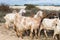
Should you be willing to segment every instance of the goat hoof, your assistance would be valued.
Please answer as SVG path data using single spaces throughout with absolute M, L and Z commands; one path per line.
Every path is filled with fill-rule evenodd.
M 33 36 L 30 36 L 31 39 L 33 39 Z
M 38 38 L 40 38 L 40 35 L 38 35 Z
M 24 38 L 22 37 L 21 37 L 22 39 Z
M 39 37 L 35 36 L 36 39 L 39 39 L 37 38 Z
M 20 37 L 19 35 L 18 38 Z
M 18 38 L 21 36 L 17 35 Z

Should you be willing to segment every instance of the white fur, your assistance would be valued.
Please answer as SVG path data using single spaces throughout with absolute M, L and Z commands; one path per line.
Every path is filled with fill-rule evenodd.
M 31 17 L 19 16 L 19 14 L 16 14 L 16 16 L 15 17 L 16 19 L 15 19 L 14 23 L 16 27 L 16 30 L 19 30 L 20 32 L 23 32 L 24 30 L 27 30 L 30 29 L 31 33 L 33 32 L 33 30 L 35 30 L 35 34 L 36 34 L 37 29 L 38 29 L 42 18 L 39 17 L 43 17 L 40 15 L 40 13 L 37 13 L 35 17 L 32 17 L 32 18 Z M 39 18 L 37 19 L 37 18 Z M 39 11 L 38 11 L 39 12 Z M 42 12 L 42 11 L 41 11 Z M 42 14 L 42 13 L 41 13 Z M 38 14 L 39 14 L 39 15 Z M 38 20 L 39 19 L 39 20 Z M 19 21 L 20 20 L 20 21 Z

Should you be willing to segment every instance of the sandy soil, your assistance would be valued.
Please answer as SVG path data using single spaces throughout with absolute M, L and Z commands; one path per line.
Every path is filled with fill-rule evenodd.
M 47 38 L 43 36 L 39 37 L 41 38 L 35 39 L 37 38 L 32 39 L 28 36 L 24 36 L 24 38 L 22 39 L 17 37 L 14 30 L 10 29 L 12 30 L 8 30 L 4 27 L 4 23 L 0 23 L 0 40 L 55 40 L 51 37 L 53 36 Z

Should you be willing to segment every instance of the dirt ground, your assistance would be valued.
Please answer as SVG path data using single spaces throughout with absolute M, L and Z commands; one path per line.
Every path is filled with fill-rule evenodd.
M 22 39 L 17 37 L 14 30 L 8 30 L 4 27 L 4 23 L 0 23 L 0 40 L 56 40 L 52 38 L 52 36 L 47 38 L 42 35 L 40 38 L 36 39 L 37 38 L 32 39 L 28 36 L 24 36 L 24 38 Z

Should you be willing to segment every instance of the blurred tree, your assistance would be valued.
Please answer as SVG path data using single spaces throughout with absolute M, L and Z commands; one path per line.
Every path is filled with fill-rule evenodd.
M 29 4 L 25 4 L 23 5 L 27 7 L 24 9 L 32 10 L 30 9 L 35 8 L 35 5 Z
M 26 4 L 23 6 L 27 6 L 26 7 L 25 9 L 27 10 L 27 13 L 25 15 L 33 17 L 37 12 L 37 11 L 41 10 L 34 5 L 32 4 Z
M 9 5 L 2 3 L 1 3 L 0 7 L 0 11 L 2 11 L 6 12 L 10 11 Z

